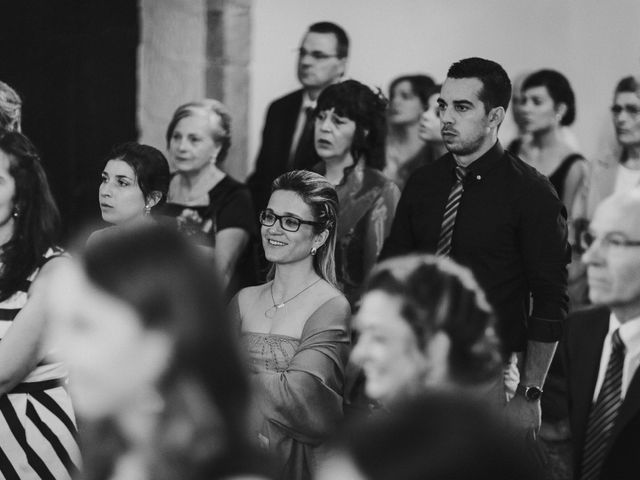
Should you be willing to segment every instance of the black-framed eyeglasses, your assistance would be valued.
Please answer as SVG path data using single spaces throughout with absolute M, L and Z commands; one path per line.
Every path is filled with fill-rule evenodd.
M 620 115 L 623 111 L 633 117 L 637 117 L 640 113 L 640 106 L 627 104 L 628 105 L 624 105 L 615 104 L 610 107 L 610 109 L 613 115 Z
M 308 51 L 304 48 L 300 48 L 296 50 L 299 58 L 303 58 L 308 54 L 312 59 L 317 61 L 326 60 L 330 58 L 337 58 L 340 56 L 336 54 L 330 54 L 320 51 Z
M 589 248 L 598 240 L 600 241 L 600 245 L 604 248 L 615 247 L 640 247 L 640 240 L 629 240 L 624 234 L 617 232 L 612 232 L 607 234 L 602 237 L 598 237 L 589 231 L 583 231 L 580 235 L 580 245 L 584 251 Z
M 268 209 L 260 212 L 259 216 L 259 220 L 262 225 L 269 227 L 274 225 L 276 221 L 279 221 L 281 228 L 290 232 L 297 232 L 302 224 L 306 224 L 316 226 L 320 226 L 319 222 L 303 220 L 293 216 L 287 215 L 282 215 L 282 216 L 275 214 L 272 210 Z

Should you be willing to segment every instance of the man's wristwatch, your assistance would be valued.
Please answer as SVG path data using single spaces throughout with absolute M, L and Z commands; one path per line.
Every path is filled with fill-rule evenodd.
M 543 391 L 540 387 L 534 385 L 530 386 L 523 385 L 519 383 L 516 389 L 516 394 L 522 395 L 526 400 L 531 401 L 535 401 L 540 399 Z

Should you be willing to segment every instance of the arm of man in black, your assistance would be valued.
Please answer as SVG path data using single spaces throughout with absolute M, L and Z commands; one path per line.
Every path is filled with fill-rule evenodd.
M 570 260 L 570 249 L 567 239 L 566 210 L 547 182 L 533 182 L 530 192 L 523 196 L 523 203 L 521 225 L 519 233 L 524 268 L 533 303 L 533 307 L 527 323 L 527 343 L 520 382 L 524 386 L 543 386 L 552 359 L 558 342 L 562 334 L 562 323 L 567 314 L 568 308 L 567 281 L 567 265 Z M 533 428 L 536 433 L 540 426 L 541 414 L 539 400 L 530 401 L 517 394 L 509 405 L 512 415 L 522 425 Z

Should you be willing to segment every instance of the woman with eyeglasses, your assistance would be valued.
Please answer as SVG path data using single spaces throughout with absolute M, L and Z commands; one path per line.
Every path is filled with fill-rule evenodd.
M 616 147 L 607 155 L 592 162 L 588 180 L 578 214 L 588 221 L 592 219 L 596 208 L 605 198 L 613 194 L 630 190 L 640 185 L 640 77 L 628 76 L 621 79 L 616 85 L 611 112 L 617 143 Z
M 241 326 L 243 340 L 249 355 L 251 377 L 255 385 L 257 411 L 253 428 L 256 440 L 276 457 L 279 479 L 309 479 L 324 451 L 324 440 L 335 430 L 342 418 L 344 368 L 348 355 L 350 340 L 348 322 L 351 311 L 347 300 L 336 287 L 334 254 L 338 211 L 338 196 L 333 186 L 322 176 L 311 172 L 298 170 L 283 174 L 274 181 L 267 208 L 260 215 L 262 243 L 266 259 L 272 264 L 266 284 L 242 289 L 231 301 L 231 312 Z
M 336 262 L 338 284 L 353 306 L 358 300 L 362 283 L 375 263 L 391 227 L 400 193 L 398 187 L 382 173 L 385 164 L 384 147 L 386 133 L 386 101 L 382 95 L 373 91 L 367 86 L 354 80 L 348 80 L 328 87 L 320 94 L 315 112 L 315 149 L 322 161 L 314 167 L 315 171 L 325 176 L 336 188 L 340 204 L 340 214 L 337 231 Z

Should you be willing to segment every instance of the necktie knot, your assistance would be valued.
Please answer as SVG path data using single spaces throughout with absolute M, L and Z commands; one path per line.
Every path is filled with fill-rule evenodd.
M 611 342 L 612 352 L 625 354 L 625 345 L 621 338 L 619 333 L 619 329 L 616 329 L 613 333 L 611 338 Z
M 459 165 L 457 165 L 455 171 L 455 173 L 457 181 L 461 183 L 464 179 L 467 173 L 467 172 L 466 168 Z

